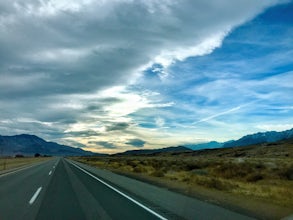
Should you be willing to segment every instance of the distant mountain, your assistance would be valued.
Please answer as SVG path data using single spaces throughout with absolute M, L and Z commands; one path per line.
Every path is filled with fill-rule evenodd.
M 193 150 L 208 149 L 212 149 L 219 148 L 223 147 L 224 143 L 220 143 L 215 141 L 211 141 L 211 142 L 196 144 L 193 144 L 185 145 L 186 147 L 191 149 Z
M 114 155 L 116 156 L 125 155 L 149 155 L 163 153 L 167 153 L 184 152 L 189 152 L 193 151 L 189 148 L 183 146 L 179 146 L 177 147 L 170 147 L 158 149 L 150 149 L 132 150 L 126 151 L 122 153 L 118 153 Z
M 247 146 L 235 147 L 224 148 L 210 149 L 203 149 L 181 154 L 179 152 L 178 156 L 192 156 L 197 157 L 197 156 L 209 158 L 217 157 L 224 158 L 238 158 L 237 162 L 238 161 L 242 161 L 241 157 L 242 158 L 288 158 L 293 158 L 293 138 L 287 139 L 275 142 L 267 143 L 256 144 Z
M 280 132 L 273 131 L 267 132 L 260 132 L 255 134 L 247 135 L 235 141 L 231 141 L 223 145 L 224 148 L 231 147 L 247 146 L 250 145 L 266 143 L 271 143 L 283 140 L 292 139 L 293 137 L 293 127 L 292 129 Z
M 34 135 L 22 134 L 21 135 L 9 136 L 0 136 L 0 154 L 5 155 L 14 155 L 18 154 L 27 155 L 34 155 L 36 152 L 42 155 L 63 156 L 79 156 L 92 155 L 95 154 L 89 151 L 85 151 L 79 148 L 75 148 L 63 145 L 58 144 L 54 142 L 48 142 Z

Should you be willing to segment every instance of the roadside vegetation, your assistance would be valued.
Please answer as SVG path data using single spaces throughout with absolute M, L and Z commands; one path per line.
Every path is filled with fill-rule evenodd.
M 246 198 L 247 202 L 252 201 L 259 201 L 259 205 L 263 202 L 286 208 L 293 211 L 293 144 L 290 142 L 277 145 L 267 145 L 225 149 L 210 150 L 187 153 L 162 154 L 138 156 L 119 156 L 97 157 L 80 157 L 74 159 L 92 166 L 110 170 L 122 174 L 152 182 L 162 184 L 170 188 L 176 188 L 187 194 L 193 195 L 197 195 L 200 189 L 206 189 L 215 192 L 221 192 L 236 197 Z M 209 193 L 208 197 L 213 197 L 213 193 Z
M 0 157 L 0 173 L 9 170 L 18 168 L 24 166 L 32 164 L 38 162 L 45 161 L 43 160 L 48 160 L 48 157 Z
M 225 191 L 235 194 L 240 194 L 267 199 L 271 202 L 291 207 L 293 206 L 293 160 L 259 159 L 246 159 L 240 158 L 236 159 L 230 158 L 199 158 L 201 159 L 189 158 L 163 157 L 146 157 L 141 156 L 127 157 L 111 158 L 107 157 L 103 158 L 79 158 L 78 160 L 94 166 L 127 173 L 136 173 L 148 176 L 162 178 L 183 183 L 190 186 L 194 185 L 198 185 L 218 190 Z

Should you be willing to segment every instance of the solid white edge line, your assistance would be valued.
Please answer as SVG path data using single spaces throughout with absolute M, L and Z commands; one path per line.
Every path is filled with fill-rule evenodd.
M 95 176 L 90 173 L 82 168 L 75 164 L 70 161 L 67 162 L 71 163 L 71 164 L 76 167 L 93 178 L 105 185 L 109 188 L 113 190 L 124 197 L 128 199 L 142 208 L 159 218 L 163 220 L 167 220 L 168 219 L 164 217 L 154 211 L 137 201 L 132 198 L 124 193 L 115 188 L 102 180 Z
M 32 197 L 29 202 L 30 205 L 32 205 L 38 196 L 42 189 L 42 187 L 39 187 Z

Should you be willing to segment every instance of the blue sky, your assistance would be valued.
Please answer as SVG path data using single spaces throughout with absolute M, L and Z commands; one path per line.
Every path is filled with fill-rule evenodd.
M 146 71 L 137 88 L 133 88 L 134 92 L 144 88 L 160 93 L 166 102 L 175 102 L 172 106 L 153 112 L 149 112 L 147 117 L 140 118 L 140 114 L 132 116 L 143 122 L 139 125 L 146 128 L 160 128 L 152 118 L 159 118 L 165 123 L 160 130 L 167 133 L 178 134 L 184 136 L 184 133 L 191 135 L 194 139 L 226 141 L 230 139 L 236 139 L 246 134 L 262 131 L 277 130 L 285 130 L 293 127 L 293 102 L 292 98 L 293 66 L 292 60 L 293 54 L 293 13 L 293 3 L 274 7 L 269 9 L 255 18 L 232 31 L 223 41 L 221 46 L 208 55 L 188 58 L 182 62 L 177 62 L 165 69 L 159 65 L 155 65 Z M 168 77 L 160 79 L 160 71 L 168 72 Z M 184 137 L 182 141 L 184 145 Z
M 160 1 L 136 2 L 125 0 L 104 2 L 79 0 L 71 1 L 51 0 L 46 2 L 36 1 L 0 3 L 0 24 L 1 28 L 0 47 L 1 66 L 0 71 L 0 135 L 10 135 L 24 133 L 36 134 L 46 139 L 99 152 L 113 153 L 130 149 L 153 148 L 206 142 L 211 140 L 222 141 L 237 139 L 244 135 L 257 132 L 275 130 L 279 131 L 293 128 L 293 37 L 293 1 L 244 1 L 232 2 L 227 0 L 206 2 L 202 1 Z

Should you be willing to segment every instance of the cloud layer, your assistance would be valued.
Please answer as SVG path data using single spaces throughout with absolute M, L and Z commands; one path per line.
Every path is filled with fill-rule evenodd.
M 9 134 L 29 132 L 54 140 L 60 139 L 67 143 L 74 141 L 93 147 L 101 146 L 107 149 L 126 149 L 130 147 L 142 147 L 147 143 L 151 146 L 160 145 L 159 136 L 151 127 L 140 126 L 144 123 L 154 124 L 162 129 L 166 129 L 169 125 L 159 112 L 172 107 L 175 102 L 171 99 L 164 99 L 161 95 L 162 91 L 154 91 L 150 88 L 138 88 L 146 70 L 152 70 L 152 74 L 161 76 L 156 83 L 169 77 L 170 72 L 180 77 L 180 72 L 171 72 L 171 66 L 190 57 L 207 55 L 219 48 L 227 35 L 240 25 L 250 20 L 267 8 L 281 2 L 276 0 L 262 1 L 248 0 L 232 1 L 224 0 L 220 1 L 188 0 L 180 1 L 170 0 L 158 1 L 154 0 L 146 1 L 121 0 L 105 1 L 81 0 L 67 1 L 69 0 L 27 1 L 14 0 L 0 2 L 0 116 L 0 133 Z M 209 95 L 205 88 L 211 86 L 220 91 L 228 82 L 219 80 L 191 89 L 199 93 L 204 91 L 205 95 Z M 217 100 L 216 93 L 212 93 L 209 98 Z M 152 119 L 149 120 L 147 111 L 152 112 Z

